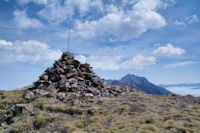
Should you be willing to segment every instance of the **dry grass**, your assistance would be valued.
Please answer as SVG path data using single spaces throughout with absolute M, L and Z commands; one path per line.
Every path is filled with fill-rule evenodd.
M 135 132 L 148 133 L 153 133 L 164 132 L 168 133 L 187 132 L 193 132 L 195 133 L 200 131 L 200 104 L 189 104 L 181 103 L 176 97 L 178 96 L 157 96 L 149 95 L 139 91 L 131 92 L 127 96 L 111 98 L 106 97 L 94 99 L 87 97 L 78 96 L 72 93 L 68 93 L 65 95 L 70 95 L 69 98 L 62 101 L 56 100 L 56 102 L 51 102 L 52 99 L 46 97 L 42 97 L 34 99 L 30 104 L 34 110 L 35 116 L 30 116 L 26 114 L 20 114 L 13 119 L 21 124 L 16 124 L 16 123 L 0 128 L 0 132 L 6 132 L 12 130 L 16 132 L 20 132 L 24 131 L 30 132 L 31 123 L 35 128 L 35 132 L 42 132 L 47 131 L 52 132 L 54 128 L 63 133 L 67 132 L 78 133 L 86 132 L 113 133 L 122 133 L 120 132 L 129 133 Z M 0 111 L 3 112 L 9 111 L 5 108 L 5 104 L 20 103 L 26 103 L 27 101 L 23 99 L 23 94 L 24 90 L 16 90 L 7 92 L 0 96 Z M 83 108 L 80 104 L 80 102 L 85 104 Z M 152 118 L 154 119 L 150 122 L 146 122 Z M 73 100 L 73 104 L 69 103 Z M 47 126 L 51 124 L 51 127 Z

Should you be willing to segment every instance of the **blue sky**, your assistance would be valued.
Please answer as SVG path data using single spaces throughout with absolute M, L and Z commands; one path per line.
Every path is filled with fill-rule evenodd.
M 37 80 L 39 75 L 48 67 L 51 67 L 54 60 L 58 59 L 62 53 L 66 51 L 67 47 L 67 38 L 68 26 L 71 25 L 70 51 L 75 54 L 76 58 L 82 62 L 91 64 L 95 72 L 103 78 L 110 79 L 118 79 L 129 73 L 146 77 L 154 83 L 159 84 L 188 83 L 193 83 L 200 82 L 200 25 L 200 0 L 111 0 L 109 1 L 103 0 L 7 0 L 0 0 L 0 89 L 13 89 L 22 87 L 28 85 Z

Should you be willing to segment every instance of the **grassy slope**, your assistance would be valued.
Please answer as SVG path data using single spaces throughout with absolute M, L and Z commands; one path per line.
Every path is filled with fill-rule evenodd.
M 0 132 L 14 131 L 17 132 L 50 132 L 57 131 L 62 133 L 69 132 L 87 132 L 89 131 L 106 133 L 135 132 L 147 133 L 150 132 L 175 132 L 196 132 L 200 131 L 200 101 L 197 103 L 188 102 L 194 98 L 190 96 L 184 97 L 174 96 L 158 96 L 145 94 L 139 91 L 131 92 L 121 97 L 109 98 L 96 98 L 92 99 L 88 97 L 79 97 L 71 93 L 67 93 L 70 97 L 62 101 L 58 100 L 54 95 L 47 97 L 43 97 L 37 98 L 32 101 L 28 101 L 23 98 L 24 91 L 26 88 L 23 89 L 4 92 L 0 97 L 0 112 L 4 113 L 10 109 L 4 106 L 19 103 L 24 103 L 34 111 L 34 115 L 30 116 L 27 114 L 20 114 L 14 117 L 15 123 L 0 128 Z

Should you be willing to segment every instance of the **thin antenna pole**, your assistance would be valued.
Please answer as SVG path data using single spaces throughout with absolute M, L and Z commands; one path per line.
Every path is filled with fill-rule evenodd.
M 70 26 L 69 24 L 69 28 L 68 37 L 68 41 L 67 52 L 69 52 L 69 46 L 70 34 Z

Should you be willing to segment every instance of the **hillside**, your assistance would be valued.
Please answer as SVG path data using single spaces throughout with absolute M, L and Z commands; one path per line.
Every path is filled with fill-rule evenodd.
M 50 92 L 45 92 L 41 95 L 31 100 L 29 96 L 24 96 L 27 88 L 22 89 L 0 93 L 0 104 L 1 108 L 0 121 L 1 125 L 0 130 L 1 133 L 8 132 L 38 132 L 42 133 L 45 132 L 56 132 L 61 133 L 76 132 L 112 132 L 116 133 L 125 132 L 142 132 L 144 133 L 149 132 L 156 133 L 162 132 L 177 133 L 192 132 L 197 133 L 200 129 L 200 98 L 195 98 L 191 96 L 183 96 L 185 97 L 174 95 L 168 96 L 150 95 L 133 89 L 133 91 L 117 97 L 95 97 L 81 96 L 71 92 L 60 93 Z
M 124 86 L 111 86 L 95 74 L 89 64 L 80 64 L 80 62 L 74 59 L 73 53 L 64 53 L 60 59 L 55 62 L 51 68 L 47 68 L 45 71 L 33 85 L 11 91 L 4 91 L 0 92 L 0 132 L 5 133 L 36 133 L 34 132 L 41 133 L 47 132 L 54 133 L 102 133 L 120 133 L 124 132 L 128 133 L 137 132 L 143 133 L 150 132 L 154 133 L 157 132 L 175 132 L 173 133 L 198 132 L 200 129 L 200 97 L 185 96 L 171 95 L 151 95 L 137 89 Z
M 119 80 L 106 80 L 109 84 L 114 85 L 124 85 L 124 86 L 126 85 L 132 88 L 140 88 L 140 89 L 148 94 L 163 95 L 167 95 L 172 93 L 170 92 L 164 88 L 162 87 L 157 86 L 150 82 L 144 77 L 141 77 L 130 74 L 127 74 L 127 75 L 123 77 Z

